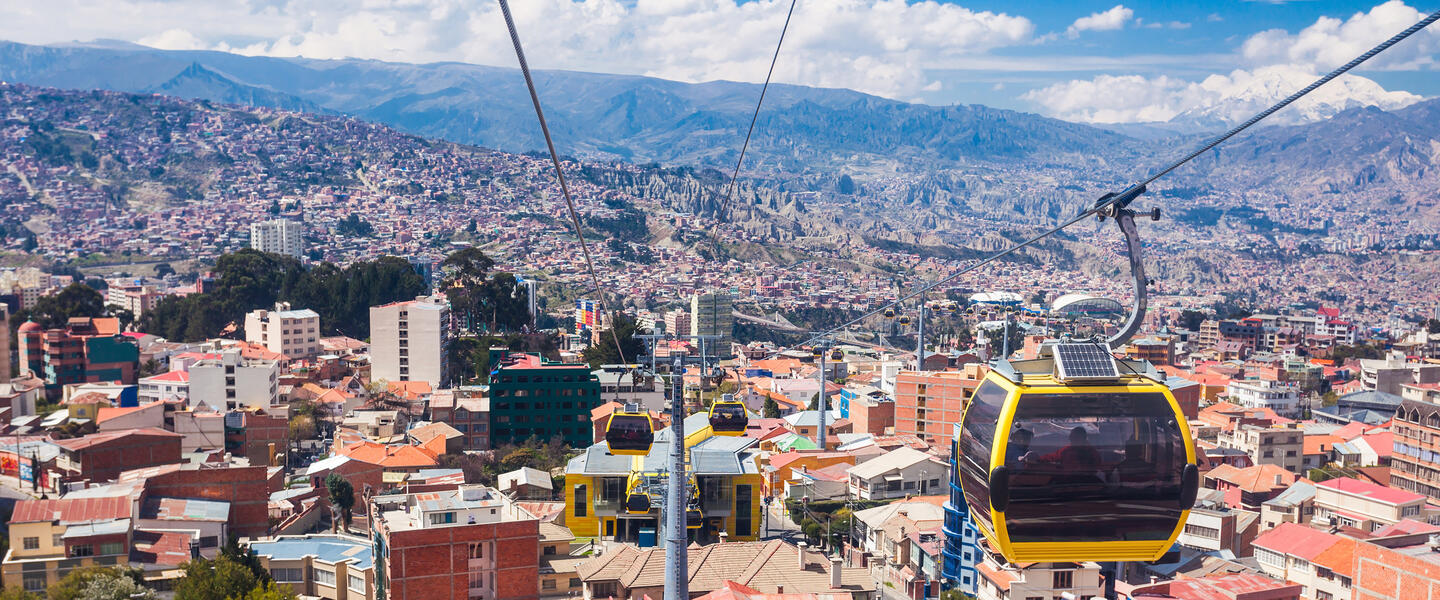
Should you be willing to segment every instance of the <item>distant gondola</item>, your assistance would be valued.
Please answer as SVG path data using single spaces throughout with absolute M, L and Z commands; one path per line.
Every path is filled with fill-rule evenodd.
M 734 399 L 733 394 L 724 394 L 721 400 L 713 403 L 709 410 L 709 423 L 713 433 L 719 436 L 738 436 L 744 433 L 748 424 L 748 415 L 744 404 Z
M 605 439 L 612 455 L 621 455 L 641 456 L 649 454 L 654 438 L 653 422 L 648 414 L 641 408 L 634 404 L 628 405 L 612 414 L 605 430 Z

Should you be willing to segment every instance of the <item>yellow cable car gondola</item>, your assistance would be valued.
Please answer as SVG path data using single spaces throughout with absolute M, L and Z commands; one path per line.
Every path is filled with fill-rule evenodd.
M 651 502 L 650 497 L 643 483 L 643 476 L 638 473 L 632 473 L 628 482 L 624 509 L 627 514 L 636 515 L 648 514 L 651 509 Z
M 911 319 L 909 315 L 901 315 L 898 320 L 899 325 L 904 326 L 909 326 L 911 323 Z
M 1009 562 L 1147 561 L 1159 559 L 1172 546 L 1184 526 L 1198 489 L 1196 456 L 1186 417 L 1156 371 L 1142 360 L 1117 362 L 1106 348 L 1092 343 L 1045 345 L 1038 359 L 1010 362 L 1000 361 L 978 387 L 963 417 L 956 467 L 964 497 L 977 528 Z
M 649 454 L 654 438 L 653 423 L 648 413 L 638 405 L 630 404 L 616 411 L 611 416 L 605 430 L 605 439 L 612 455 L 643 456 Z
M 723 394 L 721 401 L 713 402 L 709 410 L 709 423 L 713 434 L 719 436 L 739 436 L 744 433 L 748 424 L 748 416 L 746 408 L 742 402 L 735 400 L 733 394 Z
M 844 360 L 844 352 L 839 349 L 833 349 L 830 353 L 829 359 L 835 362 L 839 362 Z
M 892 319 L 896 318 L 897 314 L 894 308 L 886 308 L 883 312 L 883 317 L 886 319 Z

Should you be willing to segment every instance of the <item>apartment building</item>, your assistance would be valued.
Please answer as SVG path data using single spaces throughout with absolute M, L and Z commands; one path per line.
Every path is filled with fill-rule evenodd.
M 532 437 L 544 440 L 559 436 L 573 447 L 584 447 L 592 441 L 591 411 L 601 405 L 601 385 L 587 364 L 579 363 L 556 363 L 535 354 L 490 350 L 491 371 L 489 378 L 490 439 L 492 445 L 519 444 Z
M 272 352 L 282 354 L 291 359 L 312 357 L 322 352 L 319 340 L 319 316 L 315 311 L 308 309 L 293 310 L 289 302 L 277 302 L 273 310 L 259 309 L 246 314 L 244 331 L 246 341 L 264 347 Z
M 284 536 L 253 541 L 248 546 L 259 558 L 261 564 L 280 585 L 288 585 L 297 595 L 328 600 L 373 600 L 384 595 L 377 593 L 371 541 L 358 537 L 331 534 L 325 535 Z
M 1422 494 L 1432 499 L 1440 500 L 1440 405 L 1406 398 L 1394 414 L 1390 485 L 1397 489 Z
M 1010 565 L 986 552 L 985 560 L 977 565 L 979 583 L 976 597 L 980 600 L 1003 600 L 1041 598 L 1052 599 L 1067 594 L 1075 598 L 1088 598 L 1102 596 L 1103 588 L 1099 565 L 1093 562 L 1075 563 L 1036 563 L 1020 568 Z
M 1290 424 L 1283 426 L 1264 428 L 1251 425 L 1240 425 L 1231 431 L 1220 431 L 1217 436 L 1217 443 L 1220 447 L 1238 450 L 1246 453 L 1256 465 L 1277 465 L 1295 474 L 1304 475 L 1304 431 Z
M 436 388 L 443 387 L 450 380 L 448 354 L 451 326 L 451 315 L 448 302 L 437 295 L 370 308 L 371 342 L 371 379 L 390 381 L 426 381 Z
M 690 331 L 692 335 L 720 336 L 716 341 L 707 342 L 707 354 L 724 357 L 730 354 L 730 345 L 733 340 L 734 319 L 733 314 L 733 297 L 726 293 L 693 294 L 690 306 Z
M 1235 557 L 1247 557 L 1251 555 L 1253 541 L 1259 532 L 1260 513 L 1238 509 L 1214 509 L 1197 507 L 1192 509 L 1177 543 L 1187 547 L 1207 552 L 1230 551 Z
M 464 598 L 480 600 L 530 600 L 539 598 L 539 520 L 493 488 L 480 485 L 462 485 L 452 490 L 375 496 L 369 500 L 374 532 L 375 587 L 386 590 L 387 600 L 426 600 Z
M 305 247 L 303 237 L 303 224 L 285 219 L 277 219 L 250 224 L 250 247 L 259 251 L 285 255 L 300 259 L 304 258 Z
M 166 295 L 157 290 L 156 286 L 143 284 L 138 282 L 112 281 L 106 291 L 106 305 L 130 311 L 137 318 L 154 308 Z
M 971 396 L 988 369 L 983 365 L 971 363 L 964 366 L 961 370 L 932 372 L 922 371 L 901 371 L 896 375 L 894 415 L 894 434 L 899 435 L 914 435 L 934 445 L 946 444 L 955 424 L 959 423 Z
M 219 358 L 204 358 L 189 366 L 188 404 L 192 409 L 203 405 L 217 412 L 245 409 L 267 409 L 278 403 L 278 379 L 280 367 L 277 361 L 271 360 L 244 358 L 239 349 L 230 349 L 220 353 Z
M 1226 394 L 1230 402 L 1245 408 L 1258 409 L 1270 409 L 1283 416 L 1298 417 L 1301 411 L 1299 388 L 1276 381 L 1264 380 L 1237 380 L 1229 383 L 1226 387 Z
M 1353 572 L 1355 541 L 1301 524 L 1284 523 L 1258 536 L 1254 542 L 1255 556 L 1262 571 L 1268 576 L 1303 586 L 1302 597 L 1329 600 L 1350 600 L 1354 582 L 1348 574 Z
M 490 399 L 482 395 L 480 388 L 462 386 L 461 388 L 436 390 L 430 399 L 429 408 L 432 420 L 448 424 L 462 435 L 462 447 L 467 450 L 487 450 L 491 448 L 490 437 Z
M 1335 525 L 1355 528 L 1368 532 L 1393 524 L 1403 519 L 1430 521 L 1435 519 L 1436 512 L 1428 509 L 1426 496 L 1352 478 L 1336 478 L 1317 483 L 1312 524 L 1323 527 Z
M 97 318 L 77 317 L 69 320 L 64 327 L 45 330 L 37 323 L 28 321 L 17 328 L 20 371 L 31 373 L 45 380 L 47 394 L 55 396 L 64 385 L 89 382 L 118 381 L 128 384 L 136 384 L 138 368 L 139 349 L 134 339 L 119 334 L 118 320 L 113 318 Z

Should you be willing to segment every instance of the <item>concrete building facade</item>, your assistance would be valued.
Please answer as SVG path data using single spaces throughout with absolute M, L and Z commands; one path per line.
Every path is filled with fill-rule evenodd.
M 391 381 L 427 381 L 436 389 L 449 382 L 448 351 L 451 334 L 451 314 L 448 302 L 440 297 L 418 297 L 412 301 L 398 302 L 370 308 L 371 340 L 371 379 Z
M 276 303 L 274 310 L 258 309 L 245 315 L 245 341 L 263 346 L 270 351 L 282 354 L 289 358 L 308 358 L 321 352 L 319 341 L 319 315 L 311 309 L 292 309 L 290 303 Z
M 285 255 L 297 258 L 304 258 L 303 224 L 285 219 L 284 218 L 250 224 L 250 247 L 259 251 Z

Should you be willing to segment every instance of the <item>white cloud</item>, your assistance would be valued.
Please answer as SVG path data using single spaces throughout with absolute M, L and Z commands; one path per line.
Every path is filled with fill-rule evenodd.
M 1123 28 L 1125 24 L 1133 18 L 1134 14 L 1133 10 L 1122 5 L 1117 5 L 1105 11 L 1094 13 L 1076 20 L 1067 28 L 1066 33 L 1068 37 L 1075 38 L 1083 31 L 1100 31 L 1117 30 Z
M 499 11 L 494 2 L 467 0 L 246 0 L 218 3 L 207 0 L 53 0 L 0 11 L 0 38 L 32 43 L 113 38 L 173 49 L 207 48 L 260 55 L 336 58 L 349 57 L 412 62 L 455 61 L 508 66 L 516 62 Z M 686 81 L 763 79 L 790 0 L 519 0 L 511 6 L 533 67 L 652 75 Z M 924 71 L 980 56 L 995 48 L 1027 43 L 1033 38 L 1034 24 L 1024 17 L 967 8 L 931 0 L 830 0 L 798 3 L 775 75 L 775 81 L 854 89 L 895 98 L 909 98 L 940 85 Z
M 1279 29 L 1266 30 L 1252 36 L 1241 46 L 1241 55 L 1249 65 L 1289 64 L 1317 70 L 1329 70 L 1341 65 L 1427 16 L 1399 0 L 1390 0 L 1365 12 L 1355 13 L 1346 20 L 1330 17 L 1321 17 L 1315 23 L 1295 34 Z M 1440 51 L 1440 29 L 1426 28 L 1367 62 L 1364 68 L 1408 70 L 1436 67 L 1435 54 Z
M 1169 121 L 1216 127 L 1240 122 L 1313 81 L 1318 76 L 1313 72 L 1287 65 L 1273 65 L 1251 70 L 1237 69 L 1226 75 L 1212 75 L 1198 82 L 1163 76 L 1155 77 L 1102 75 L 1090 80 L 1077 80 L 1056 84 L 1026 93 L 1021 98 L 1034 104 L 1048 114 L 1067 120 L 1096 123 L 1156 122 Z M 1387 91 L 1370 79 L 1345 74 L 1271 117 L 1269 123 L 1300 123 L 1326 118 L 1344 109 L 1372 105 L 1387 109 L 1400 108 L 1421 100 L 1419 96 L 1403 91 Z

